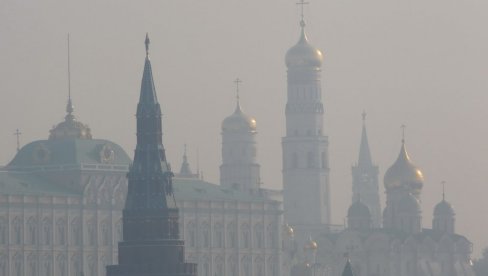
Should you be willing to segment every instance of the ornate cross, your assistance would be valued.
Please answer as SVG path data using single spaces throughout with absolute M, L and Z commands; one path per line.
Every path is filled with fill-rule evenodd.
M 236 86 L 236 95 L 238 101 L 239 99 L 239 87 L 240 83 L 243 83 L 241 82 L 243 81 L 238 78 L 237 77 L 234 81 L 234 82 Z
M 14 134 L 16 137 L 17 147 L 17 151 L 21 150 L 20 149 L 20 136 L 22 133 L 18 130 L 20 129 L 16 129 L 16 130 Z
M 405 133 L 406 125 L 404 124 L 401 125 L 402 131 L 402 142 L 406 141 L 405 140 Z
M 305 0 L 299 0 L 301 1 L 295 4 L 302 6 L 301 7 L 301 19 L 303 22 L 304 18 L 304 6 L 309 4 L 309 2 L 305 2 Z

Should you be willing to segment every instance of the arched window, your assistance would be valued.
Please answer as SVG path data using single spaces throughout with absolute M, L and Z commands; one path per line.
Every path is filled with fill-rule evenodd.
M 101 241 L 103 246 L 107 246 L 111 244 L 110 233 L 110 229 L 108 221 L 103 221 L 101 225 Z
M 88 261 L 88 276 L 97 276 L 97 269 L 95 259 L 92 257 L 90 257 Z
M 53 275 L 52 270 L 51 256 L 47 255 L 45 255 L 43 259 L 42 266 L 42 275 L 47 276 L 51 276 Z
M 188 242 L 188 246 L 191 247 L 195 247 L 196 245 L 196 226 L 194 222 L 192 221 L 190 221 L 187 226 L 187 235 L 186 239 Z
M 88 222 L 87 227 L 87 231 L 88 245 L 92 246 L 96 244 L 96 228 L 95 221 L 91 220 L 93 221 Z
M 267 262 L 268 270 L 267 275 L 270 276 L 277 276 L 277 272 L 276 267 L 277 267 L 275 259 L 273 257 L 269 257 Z
M 1 256 L 0 254 L 0 276 L 8 276 L 7 271 L 7 266 L 6 257 L 3 253 Z
M 71 259 L 71 275 L 77 276 L 81 276 L 82 274 L 82 270 L 80 257 L 78 255 L 74 255 Z
M 8 224 L 7 222 L 8 222 L 6 218 L 0 218 L 0 244 L 5 244 L 7 241 L 6 237 Z
M 209 224 L 205 222 L 205 223 L 202 224 L 202 242 L 201 240 L 202 245 L 204 248 L 208 248 L 210 245 L 210 228 Z
M 235 257 L 231 256 L 228 260 L 228 276 L 238 276 L 237 265 Z
M 28 264 L 28 274 L 26 275 L 33 276 L 37 276 L 37 257 L 33 254 L 29 255 L 28 260 L 27 266 Z
M 293 152 L 292 159 L 292 168 L 298 168 L 299 166 L 298 154 L 295 152 L 294 154 Z
M 326 154 L 327 153 L 323 152 L 321 154 L 321 167 L 322 169 L 326 169 L 327 167 L 327 163 Z
M 267 227 L 267 241 L 268 247 L 273 248 L 277 247 L 276 246 L 275 230 L 274 232 L 273 229 L 273 225 L 271 222 Z
M 224 271 L 223 268 L 224 262 L 222 258 L 220 257 L 216 257 L 215 262 L 215 272 L 214 270 L 215 275 L 224 275 Z
M 218 248 L 224 247 L 223 246 L 223 227 L 221 223 L 216 223 L 214 227 L 214 246 Z
M 202 276 L 211 276 L 210 273 L 210 260 L 206 257 L 203 262 Z
M 254 246 L 257 248 L 261 248 L 265 247 L 264 240 L 264 229 L 263 224 L 259 223 L 254 226 Z
M 123 234 L 122 230 L 123 232 L 122 222 L 120 219 L 116 224 L 116 241 L 119 242 L 123 240 Z
M 234 248 L 237 247 L 237 230 L 236 223 L 232 222 L 228 224 L 227 228 L 228 236 L 227 234 L 228 240 L 228 245 L 230 248 Z
M 255 261 L 255 272 L 254 276 L 264 276 L 264 261 L 260 258 L 256 258 Z
M 56 243 L 59 245 L 65 245 L 66 241 L 66 223 L 64 219 L 58 219 L 56 223 Z
M 18 217 L 16 217 L 13 221 L 13 240 L 14 244 L 21 244 L 22 242 L 22 222 L 20 218 Z
M 241 260 L 242 268 L 242 275 L 245 276 L 250 276 L 251 274 L 251 265 L 250 258 L 248 256 L 244 256 Z
M 241 247 L 244 248 L 249 248 L 250 246 L 250 228 L 248 224 L 242 224 L 241 227 Z
M 51 244 L 51 240 L 52 234 L 51 228 L 52 223 L 50 219 L 49 218 L 45 218 L 43 221 L 42 226 L 42 244 L 46 245 L 50 245 Z
M 75 218 L 72 220 L 71 227 L 71 240 L 73 245 L 81 245 L 81 223 L 79 218 Z
M 314 153 L 312 152 L 308 152 L 307 155 L 307 167 L 310 168 L 314 168 L 315 166 L 315 162 Z
M 102 256 L 100 259 L 99 266 L 101 270 L 99 274 L 97 275 L 106 275 L 106 268 L 109 264 L 110 265 L 108 258 L 106 256 Z
M 37 223 L 35 218 L 31 217 L 28 221 L 27 224 L 28 233 L 27 238 L 28 238 L 27 243 L 30 244 L 36 244 L 37 239 Z
M 16 254 L 14 257 L 13 266 L 13 275 L 16 276 L 22 276 L 23 274 L 23 266 L 22 257 L 20 254 Z
M 66 276 L 67 274 L 66 267 L 67 269 L 66 263 L 66 259 L 65 255 L 61 254 L 57 256 L 57 275 L 60 276 Z

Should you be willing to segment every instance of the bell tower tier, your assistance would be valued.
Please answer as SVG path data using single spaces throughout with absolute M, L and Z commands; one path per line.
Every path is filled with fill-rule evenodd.
M 283 160 L 283 184 L 285 220 L 297 230 L 297 236 L 301 233 L 306 235 L 313 234 L 319 229 L 324 230 L 324 225 L 330 224 L 330 202 L 328 148 L 328 137 L 324 135 L 323 127 L 324 109 L 322 101 L 321 80 L 321 68 L 323 57 L 321 52 L 309 43 L 305 31 L 305 23 L 302 18 L 300 40 L 286 53 L 286 64 L 288 68 L 287 79 L 287 102 L 285 111 L 286 121 L 286 136 L 282 138 Z
M 235 82 L 237 87 L 236 107 L 234 113 L 224 119 L 222 123 L 222 163 L 220 167 L 220 184 L 224 187 L 229 187 L 237 189 L 255 190 L 260 188 L 260 166 L 257 161 L 256 120 L 252 117 L 244 113 L 241 108 L 239 98 L 239 86 L 240 80 L 236 78 Z

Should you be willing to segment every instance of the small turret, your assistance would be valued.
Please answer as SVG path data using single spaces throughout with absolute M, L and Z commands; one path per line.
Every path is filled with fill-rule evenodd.
M 361 202 L 360 198 L 356 202 L 352 204 L 348 210 L 348 228 L 352 230 L 366 230 L 371 228 L 371 214 L 369 209 L 368 206 Z
M 453 234 L 455 233 L 455 213 L 453 208 L 451 204 L 445 200 L 445 193 L 443 189 L 442 201 L 437 204 L 434 209 L 432 226 L 433 230 L 444 233 Z

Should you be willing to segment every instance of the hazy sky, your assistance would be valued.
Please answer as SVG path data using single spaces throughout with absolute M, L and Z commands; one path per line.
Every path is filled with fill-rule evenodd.
M 200 151 L 200 166 L 207 180 L 217 183 L 220 160 L 220 125 L 222 120 L 233 112 L 235 104 L 234 78 L 241 77 L 241 103 L 245 112 L 257 118 L 259 155 L 265 187 L 281 188 L 281 138 L 284 133 L 284 107 L 286 100 L 286 82 L 285 53 L 298 39 L 299 11 L 293 0 L 208 0 L 204 1 L 50 0 L 0 0 L 0 164 L 7 164 L 15 155 L 15 128 L 21 129 L 21 143 L 47 138 L 49 129 L 64 118 L 67 93 L 66 33 L 71 33 L 72 90 L 76 117 L 90 126 L 94 137 L 112 140 L 122 145 L 132 157 L 135 144 L 135 112 L 144 60 L 144 35 L 149 32 L 151 40 L 150 52 L 158 95 L 163 111 L 164 143 L 174 170 L 179 170 L 184 142 L 189 144 L 189 155 L 195 169 L 196 149 Z M 305 10 L 309 40 L 325 54 L 323 70 L 323 94 L 330 155 L 333 223 L 342 223 L 351 197 L 351 166 L 357 159 L 361 127 L 361 112 L 366 109 L 369 140 L 374 160 L 380 167 L 381 177 L 396 158 L 400 148 L 401 124 L 407 124 L 407 148 L 413 160 L 423 171 L 426 181 L 422 194 L 424 226 L 431 227 L 432 208 L 441 198 L 441 181 L 446 181 L 447 197 L 457 212 L 457 230 L 475 242 L 475 252 L 488 245 L 487 195 L 488 117 L 488 31 L 488 0 L 360 0 L 312 0 Z

